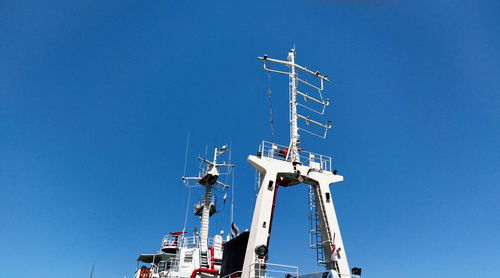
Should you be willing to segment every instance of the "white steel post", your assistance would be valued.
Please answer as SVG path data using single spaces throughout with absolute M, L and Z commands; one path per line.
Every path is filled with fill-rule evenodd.
M 263 245 L 267 248 L 270 235 L 271 222 L 272 216 L 272 208 L 276 194 L 276 182 L 277 172 L 268 172 L 262 173 L 263 177 L 260 184 L 259 191 L 256 202 L 253 215 L 252 224 L 245 255 L 241 278 L 251 278 L 256 276 L 252 271 L 252 265 L 259 261 L 264 262 L 268 258 L 259 258 L 257 257 L 255 248 L 259 246 Z
M 299 138 L 297 120 L 297 102 L 296 98 L 297 86 L 295 63 L 295 49 L 293 49 L 289 52 L 288 59 L 291 63 L 290 68 L 289 80 L 290 86 L 290 126 L 291 154 L 292 162 L 300 162 L 298 150 Z

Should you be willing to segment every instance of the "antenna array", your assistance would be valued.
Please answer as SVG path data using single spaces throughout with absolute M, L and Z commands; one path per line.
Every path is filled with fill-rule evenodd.
M 269 72 L 284 74 L 289 76 L 289 92 L 290 112 L 289 116 L 290 120 L 290 141 L 289 150 L 287 153 L 286 161 L 290 157 L 292 162 L 300 164 L 299 151 L 300 136 L 298 132 L 300 130 L 321 138 L 326 138 L 327 133 L 333 124 L 330 120 L 326 125 L 313 119 L 308 115 L 299 114 L 298 108 L 303 108 L 302 110 L 306 112 L 308 111 L 321 116 L 324 115 L 325 109 L 330 103 L 330 99 L 323 97 L 324 82 L 329 82 L 328 76 L 321 75 L 319 71 L 312 71 L 295 63 L 295 59 L 296 53 L 294 48 L 288 54 L 287 61 L 270 58 L 266 55 L 257 58 L 264 61 L 264 69 Z M 307 73 L 315 79 L 319 79 L 319 84 L 314 84 L 306 79 L 299 78 L 299 72 Z M 270 65 L 272 63 L 283 65 L 288 67 L 288 71 L 278 70 L 272 69 Z M 298 126 L 299 119 L 305 123 L 305 127 Z M 299 84 L 303 85 L 304 89 L 298 90 Z M 313 91 L 313 96 L 307 92 Z
M 221 147 L 215 147 L 212 161 L 206 158 L 198 157 L 198 159 L 201 163 L 198 177 L 187 177 L 183 176 L 182 179 L 184 183 L 187 187 L 199 187 L 202 185 L 211 185 L 215 184 L 219 186 L 224 190 L 230 186 L 223 183 L 218 180 L 219 175 L 230 175 L 235 164 L 227 164 L 226 162 L 218 163 L 217 158 L 228 151 L 228 147 L 229 146 L 225 145 Z M 193 183 L 189 182 L 191 181 L 196 181 Z M 226 169 L 225 171 L 221 169 Z

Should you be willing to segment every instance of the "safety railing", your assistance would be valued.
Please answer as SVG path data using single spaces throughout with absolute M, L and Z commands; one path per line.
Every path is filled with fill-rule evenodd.
M 266 263 L 256 263 L 251 266 L 250 278 L 254 278 L 261 277 L 269 278 L 273 277 L 282 278 L 296 278 L 300 277 L 298 267 L 294 266 L 283 265 Z M 337 275 L 335 271 L 332 271 L 335 273 L 334 278 L 361 278 L 361 275 L 345 274 L 341 274 Z M 242 271 L 236 271 L 221 277 L 222 278 L 236 278 L 241 277 Z M 325 276 L 328 277 L 328 275 Z
M 203 206 L 205 201 L 205 197 L 200 198 L 197 202 L 196 200 L 194 207 L 195 207 L 195 213 L 197 209 L 201 209 Z M 216 201 L 216 200 L 214 195 L 210 197 L 210 203 L 214 204 Z
M 195 248 L 199 246 L 199 241 L 198 237 L 194 236 L 188 237 L 179 237 L 170 235 L 166 235 L 163 237 L 162 244 L 162 248 L 170 247 L 187 248 Z
M 297 266 L 293 266 L 277 264 L 267 263 L 254 263 L 250 265 L 250 278 L 264 277 L 269 278 L 298 277 L 299 271 Z
M 200 239 L 198 236 L 184 237 L 179 237 L 173 236 L 169 234 L 164 236 L 162 242 L 162 248 L 174 247 L 181 248 L 199 248 L 200 244 Z M 212 246 L 214 241 L 213 238 L 208 238 L 208 246 Z
M 166 262 L 166 266 L 165 271 L 174 272 L 178 272 L 179 270 L 180 260 L 177 258 L 171 258 Z
M 307 163 L 309 167 L 320 170 L 331 171 L 332 169 L 332 159 L 331 157 L 299 149 L 299 158 L 302 163 Z M 279 160 L 287 161 L 291 162 L 291 155 L 289 151 L 289 147 L 287 146 L 277 144 L 266 141 L 263 141 L 259 147 L 259 155 L 263 157 L 267 157 Z

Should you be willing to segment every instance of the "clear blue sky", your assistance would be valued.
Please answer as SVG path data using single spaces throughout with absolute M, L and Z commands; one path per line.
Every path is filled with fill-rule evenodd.
M 267 76 L 256 56 L 266 53 L 281 59 L 295 43 L 298 62 L 329 75 L 333 81 L 326 89 L 333 102 L 328 114 L 335 126 L 325 141 L 303 135 L 303 147 L 335 157 L 335 166 L 345 178 L 345 182 L 331 187 L 351 266 L 361 266 L 365 277 L 500 277 L 500 29 L 500 1 L 394 0 L 291 1 L 81 1 L 1 1 L 0 6 L 0 246 L 0 271 L 3 277 L 88 277 L 92 263 L 96 262 L 94 277 L 132 277 L 138 253 L 157 251 L 162 234 L 182 229 L 187 193 L 181 182 L 187 133 L 191 134 L 187 172 L 196 173 L 198 163 L 193 159 L 208 146 L 231 142 L 236 170 L 236 219 L 240 228 L 249 228 L 254 198 L 255 174 L 245 157 L 256 152 L 260 140 L 271 138 L 268 120 Z M 271 262 L 299 265 L 303 273 L 315 270 L 314 253 L 307 248 L 307 192 L 304 186 L 280 190 L 271 246 Z M 275 77 L 272 82 L 277 142 L 287 143 L 287 79 Z M 220 214 L 215 228 L 228 230 Z M 192 227 L 197 221 L 192 216 L 188 222 Z

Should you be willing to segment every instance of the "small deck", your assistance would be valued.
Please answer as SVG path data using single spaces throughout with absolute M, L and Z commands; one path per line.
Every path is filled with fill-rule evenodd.
M 307 151 L 303 149 L 299 149 L 300 162 L 314 169 L 326 171 L 332 171 L 332 158 L 328 156 L 323 155 Z M 259 146 L 258 155 L 256 156 L 262 157 L 266 157 L 279 160 L 291 162 L 291 158 L 289 148 L 288 146 L 281 145 L 267 141 L 263 141 Z

